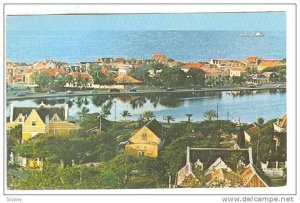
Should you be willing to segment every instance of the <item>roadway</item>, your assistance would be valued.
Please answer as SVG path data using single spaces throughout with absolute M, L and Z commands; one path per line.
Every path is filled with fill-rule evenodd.
M 91 93 L 91 90 L 89 90 L 73 91 L 73 94 L 66 94 L 65 92 L 47 93 L 33 93 L 23 96 L 8 96 L 5 98 L 9 101 L 10 100 L 20 100 L 36 98 L 45 98 L 66 97 L 82 96 L 103 95 L 135 95 L 151 93 L 174 93 L 195 92 L 210 92 L 231 91 L 253 90 L 255 90 L 286 89 L 286 85 L 280 85 L 278 88 L 277 84 L 270 84 L 266 85 L 260 86 L 250 88 L 250 87 L 241 86 L 235 87 L 219 87 L 203 88 L 199 90 L 187 89 L 175 89 L 171 91 L 164 90 L 160 89 L 154 89 L 138 90 L 135 92 L 131 92 L 128 90 L 122 90 L 119 92 L 110 92 L 106 90 L 96 90 L 96 93 Z

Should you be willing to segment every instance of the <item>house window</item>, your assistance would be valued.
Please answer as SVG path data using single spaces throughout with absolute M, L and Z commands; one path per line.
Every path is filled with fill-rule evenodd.
M 145 155 L 144 152 L 145 151 L 138 151 L 138 156 L 142 157 L 143 156 Z
M 142 134 L 141 136 L 143 141 L 146 141 L 147 139 L 147 135 L 146 134 Z
M 19 122 L 22 122 L 24 120 L 21 118 L 19 118 Z
M 53 122 L 58 122 L 58 120 L 55 116 L 53 119 Z
M 36 121 L 32 121 L 32 126 L 36 126 Z

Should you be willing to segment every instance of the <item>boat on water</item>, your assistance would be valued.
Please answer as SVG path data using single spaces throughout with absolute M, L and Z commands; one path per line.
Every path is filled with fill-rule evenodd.
M 264 35 L 264 33 L 263 33 L 259 31 L 260 32 L 245 32 L 240 34 L 241 37 L 263 37 Z

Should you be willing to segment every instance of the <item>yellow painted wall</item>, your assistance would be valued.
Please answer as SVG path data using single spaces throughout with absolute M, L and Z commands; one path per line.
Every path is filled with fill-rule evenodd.
M 17 122 L 13 122 L 15 121 L 11 122 L 10 122 L 6 124 L 6 128 L 9 130 L 14 128 L 21 123 Z
M 25 141 L 31 138 L 33 134 L 45 133 L 45 125 L 35 110 L 33 109 L 32 111 L 27 118 L 22 126 L 22 139 Z M 32 126 L 32 121 L 35 120 L 36 122 L 36 126 Z
M 154 157 L 154 158 L 158 156 L 158 145 L 156 144 L 129 144 L 125 145 L 125 152 L 128 154 L 137 156 L 139 155 L 139 151 L 143 151 L 144 152 L 144 156 L 150 157 Z
M 75 130 L 76 129 L 76 125 L 65 121 L 61 121 L 63 122 L 50 122 L 47 127 L 48 128 L 47 131 L 49 134 L 53 134 L 56 133 L 54 134 L 68 135 L 71 130 Z
M 264 69 L 268 67 L 266 66 L 257 66 L 257 71 L 260 72 L 264 70 Z
M 132 144 L 129 144 L 125 145 L 125 152 L 129 154 L 136 155 L 138 155 L 138 151 L 142 151 L 144 152 L 144 156 L 153 157 L 157 157 L 158 155 L 158 145 L 159 145 L 161 141 L 159 137 L 158 137 L 150 130 L 145 126 L 142 127 L 142 128 L 131 137 L 130 137 L 128 141 Z M 145 135 L 147 135 L 147 140 L 143 140 L 142 137 L 143 133 Z
M 129 142 L 136 143 L 154 143 L 159 144 L 161 141 L 159 137 L 158 137 L 150 130 L 145 126 L 143 126 L 140 130 L 136 132 L 133 136 L 129 138 Z M 147 140 L 142 140 L 142 134 L 146 134 L 147 136 Z

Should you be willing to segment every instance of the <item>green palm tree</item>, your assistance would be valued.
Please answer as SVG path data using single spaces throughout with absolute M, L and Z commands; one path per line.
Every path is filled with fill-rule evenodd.
M 257 123 L 261 125 L 264 123 L 264 119 L 261 117 L 260 116 L 257 120 Z
M 176 120 L 170 115 L 168 115 L 163 118 L 163 119 L 167 121 L 168 124 L 170 124 L 170 122 Z
M 186 114 L 187 118 L 188 118 L 188 122 L 192 121 L 191 120 L 191 116 L 192 118 L 193 114 Z
M 210 109 L 211 110 L 206 110 L 204 113 L 204 117 L 206 117 L 209 121 L 212 120 L 212 119 L 217 117 L 217 114 L 214 110 Z
M 129 111 L 125 110 L 121 113 L 120 113 L 125 120 L 126 122 L 126 117 L 130 117 L 131 115 Z
M 80 110 L 82 111 L 77 112 L 78 117 L 79 115 L 79 120 L 85 119 L 86 118 L 89 111 L 89 109 L 85 107 L 84 107 Z
M 143 118 L 147 121 L 149 121 L 156 116 L 154 114 L 152 111 L 145 111 L 143 114 Z
M 74 80 L 72 76 L 70 75 L 66 75 L 65 79 L 66 83 L 70 84 L 68 85 L 73 85 L 74 84 Z
M 106 118 L 107 116 L 111 114 L 110 111 L 110 109 L 105 105 L 104 105 L 101 110 L 99 116 L 96 117 L 99 118 L 99 131 L 102 132 L 102 118 Z

